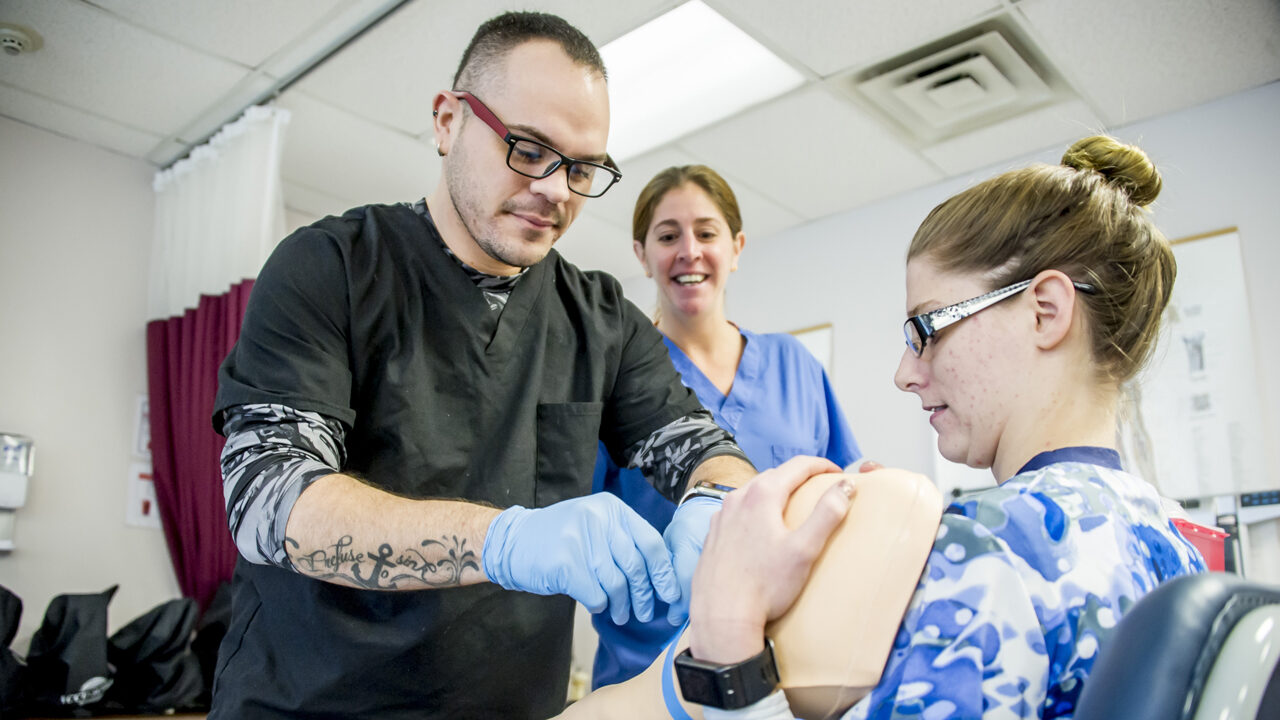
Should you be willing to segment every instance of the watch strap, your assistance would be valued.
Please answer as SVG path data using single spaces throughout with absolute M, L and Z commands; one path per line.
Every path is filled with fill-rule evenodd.
M 772 640 L 766 636 L 764 648 L 759 654 L 737 663 L 724 665 L 697 660 L 687 648 L 675 658 L 674 664 L 682 695 L 687 701 L 722 709 L 739 709 L 755 703 L 772 694 L 779 684 L 779 677 L 774 656 Z
M 662 672 L 662 690 L 664 703 L 671 720 L 695 720 L 685 709 L 680 700 L 681 692 L 676 688 L 674 662 L 677 646 L 688 628 L 687 621 L 673 636 L 665 649 Z

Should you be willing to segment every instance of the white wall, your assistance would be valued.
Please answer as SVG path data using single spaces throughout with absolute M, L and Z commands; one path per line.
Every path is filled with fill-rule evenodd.
M 152 166 L 0 117 L 0 308 L 0 431 L 30 436 L 36 443 L 35 474 L 30 483 L 27 504 L 16 513 L 15 550 L 0 555 L 0 582 L 24 600 L 22 626 L 12 648 L 23 654 L 53 595 L 70 592 L 98 592 L 115 583 L 121 586 L 109 608 L 112 631 L 159 603 L 179 595 L 161 531 L 124 525 L 127 471 L 131 462 L 135 398 L 146 391 L 145 339 L 146 279 L 153 225 Z
M 917 225 L 935 205 L 961 189 L 1007 169 L 1034 161 L 1057 162 L 1064 146 L 822 220 L 753 243 L 750 234 L 737 276 L 730 285 L 729 317 L 757 331 L 788 331 L 829 321 L 835 326 L 833 381 L 864 452 L 883 463 L 928 473 L 932 470 L 934 435 L 916 397 L 894 389 L 892 378 L 903 349 L 900 325 L 904 317 L 904 253 Z M 1112 131 L 1123 140 L 1141 145 L 1162 171 L 1164 184 L 1153 218 L 1168 238 L 1175 239 L 1234 226 L 1239 228 L 1253 322 L 1263 426 L 1268 468 L 1280 468 L 1280 380 L 1269 372 L 1280 353 L 1280 334 L 1268 327 L 1280 303 L 1280 201 L 1277 194 L 1280 189 L 1280 82 L 1257 89 Z M 1252 576 L 1280 583 L 1280 548 L 1275 522 L 1254 528 L 1255 556 L 1247 564 Z M 641 277 L 624 283 L 643 308 L 652 304 L 653 291 Z M 850 168 L 850 172 L 875 172 L 875 168 Z M 1280 472 L 1270 486 L 1280 487 Z

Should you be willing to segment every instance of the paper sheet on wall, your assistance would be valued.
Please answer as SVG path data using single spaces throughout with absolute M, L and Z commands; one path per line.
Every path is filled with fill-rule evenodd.
M 132 453 L 137 457 L 150 460 L 151 455 L 151 444 L 149 417 L 149 400 L 147 395 L 137 395 L 135 403 L 134 436 Z
M 161 528 L 161 521 L 159 516 L 151 465 L 148 461 L 130 464 L 127 491 L 126 524 L 133 527 Z
M 1178 274 L 1158 346 L 1149 367 L 1140 378 L 1142 420 L 1149 436 L 1154 477 L 1147 477 L 1167 496 L 1181 499 L 1248 492 L 1276 487 L 1276 481 L 1266 473 L 1262 446 L 1261 409 L 1257 396 L 1258 377 L 1238 233 L 1232 232 L 1174 245 Z
M 831 324 L 826 324 L 819 326 L 790 332 L 794 337 L 801 342 L 821 364 L 824 370 L 830 375 L 833 356 L 833 328 Z

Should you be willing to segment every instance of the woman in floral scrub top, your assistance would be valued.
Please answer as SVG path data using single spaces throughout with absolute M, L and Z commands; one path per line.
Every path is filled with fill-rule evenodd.
M 1059 166 L 1039 165 L 1003 174 L 943 202 L 923 222 L 907 252 L 907 348 L 894 379 L 899 388 L 918 396 L 938 437 L 939 450 L 948 460 L 991 469 L 999 487 L 961 498 L 946 510 L 933 549 L 877 687 L 846 713 L 845 718 L 1070 718 L 1094 662 L 1122 617 L 1136 601 L 1166 579 L 1206 569 L 1200 555 L 1174 528 L 1154 487 L 1124 470 L 1115 449 L 1116 411 L 1121 385 L 1134 377 L 1151 352 L 1177 270 L 1170 248 L 1143 208 L 1158 195 L 1161 179 L 1143 151 L 1103 136 L 1073 144 Z M 729 496 L 707 542 L 695 581 L 691 619 L 692 655 L 721 665 L 739 662 L 762 651 L 765 621 L 782 614 L 800 588 L 813 554 L 796 547 L 802 540 L 779 523 L 780 505 L 759 501 L 769 487 L 795 483 L 777 472 Z M 790 718 L 785 696 L 777 692 L 739 711 L 705 709 L 706 718 Z M 712 577 L 739 577 L 732 583 L 708 581 Z

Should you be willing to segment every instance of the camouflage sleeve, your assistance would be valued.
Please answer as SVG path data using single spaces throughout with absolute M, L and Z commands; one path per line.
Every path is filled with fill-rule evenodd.
M 345 461 L 344 441 L 345 429 L 339 421 L 313 412 L 306 412 L 275 404 L 237 405 L 225 411 L 223 430 L 227 438 L 221 457 L 224 497 L 229 528 L 240 554 L 250 562 L 294 569 L 285 552 L 285 530 L 292 507 L 303 491 L 318 478 L 338 472 Z
M 709 411 L 700 409 L 667 424 L 627 450 L 627 468 L 638 468 L 655 488 L 671 501 L 678 501 L 685 490 L 693 470 L 706 460 L 719 455 L 731 455 L 751 464 L 749 459 L 737 445 L 732 435 L 717 425 Z

